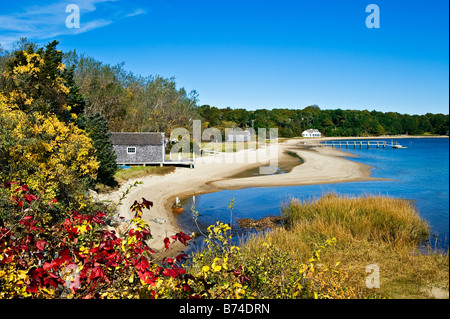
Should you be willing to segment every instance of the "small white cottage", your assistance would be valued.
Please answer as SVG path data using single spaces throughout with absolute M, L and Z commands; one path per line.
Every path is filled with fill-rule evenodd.
M 321 132 L 319 130 L 315 129 L 310 129 L 303 131 L 302 136 L 303 137 L 321 137 Z

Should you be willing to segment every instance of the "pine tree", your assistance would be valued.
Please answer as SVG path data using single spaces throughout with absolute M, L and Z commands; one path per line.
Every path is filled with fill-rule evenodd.
M 114 175 L 118 168 L 116 161 L 117 157 L 115 153 L 111 142 L 109 139 L 111 135 L 109 131 L 107 120 L 101 115 L 97 113 L 98 114 L 81 115 L 78 120 L 78 125 L 80 128 L 85 130 L 93 142 L 94 147 L 96 151 L 97 160 L 100 162 L 97 174 L 97 179 L 90 184 L 99 183 L 111 186 L 116 186 L 117 183 L 114 179 Z

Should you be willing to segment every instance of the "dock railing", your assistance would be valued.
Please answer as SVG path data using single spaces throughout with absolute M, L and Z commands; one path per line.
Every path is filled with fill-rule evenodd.
M 399 145 L 398 142 L 390 141 L 358 141 L 332 141 L 314 142 L 310 142 L 306 141 L 298 144 L 298 146 L 309 147 L 327 147 L 344 148 L 348 149 L 349 148 L 354 148 L 354 149 L 358 148 L 362 149 L 363 148 L 369 148 L 374 147 L 379 148 L 383 148 L 389 147 L 394 148 Z

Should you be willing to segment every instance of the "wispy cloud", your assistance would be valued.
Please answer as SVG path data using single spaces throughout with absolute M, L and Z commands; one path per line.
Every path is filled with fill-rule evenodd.
M 125 4 L 121 5 L 119 0 L 60 0 L 43 6 L 34 5 L 25 8 L 20 12 L 14 12 L 0 15 L 0 43 L 2 47 L 9 49 L 20 37 L 26 37 L 31 40 L 40 40 L 52 38 L 62 35 L 73 34 L 79 34 L 107 26 L 124 18 L 127 18 L 147 13 L 142 9 L 129 10 L 125 13 L 126 9 L 122 8 Z M 66 18 L 70 13 L 66 13 L 66 6 L 74 2 L 79 6 L 81 19 L 80 28 L 67 28 L 66 23 Z
M 144 14 L 148 13 L 144 10 L 142 9 L 138 9 L 126 15 L 126 17 L 131 17 L 143 14 Z

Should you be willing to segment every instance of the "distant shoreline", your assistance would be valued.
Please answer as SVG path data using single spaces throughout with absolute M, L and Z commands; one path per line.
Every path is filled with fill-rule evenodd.
M 393 135 L 387 136 L 389 135 L 385 136 L 371 137 L 333 137 L 311 138 L 299 138 L 299 140 L 314 140 L 318 141 L 335 140 L 350 140 L 371 139 L 403 139 L 414 138 L 418 139 L 431 138 L 449 138 L 449 136 L 441 136 L 443 135 L 435 136 L 422 136 L 424 135 L 417 136 Z

